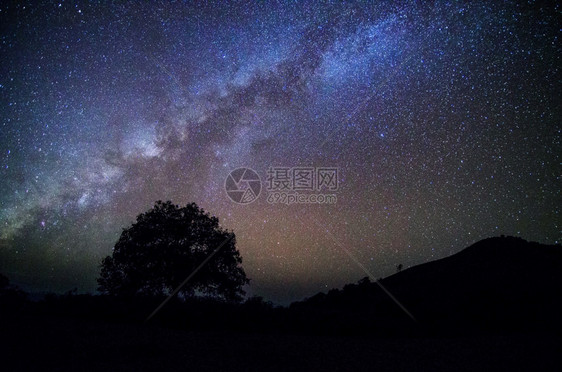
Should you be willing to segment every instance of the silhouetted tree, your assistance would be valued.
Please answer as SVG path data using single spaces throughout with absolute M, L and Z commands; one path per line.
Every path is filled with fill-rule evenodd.
M 399 272 L 403 269 L 403 265 L 402 264 L 398 264 L 396 268 L 397 272 Z
M 8 287 L 10 283 L 8 278 L 2 274 L 0 274 L 0 290 L 3 290 Z
M 2 274 L 0 274 L 0 310 L 8 310 L 6 309 L 16 310 L 20 308 L 26 300 L 27 293 L 23 291 L 16 286 L 11 284 L 8 278 Z
M 359 280 L 357 284 L 360 286 L 369 286 L 369 285 L 371 282 L 370 278 L 367 276 L 366 276 Z
M 239 301 L 244 293 L 242 286 L 250 282 L 241 266 L 242 259 L 235 245 L 235 234 L 220 227 L 218 218 L 211 216 L 193 202 L 182 208 L 169 202 L 158 201 L 152 209 L 138 216 L 136 221 L 129 229 L 124 229 L 113 250 L 112 256 L 107 256 L 102 262 L 99 282 L 99 291 L 106 294 L 121 296 L 148 295 L 167 295 L 183 282 L 192 272 L 222 244 L 222 246 L 215 254 L 190 280 L 177 295 L 184 298 L 199 294 L 221 298 L 231 301 Z

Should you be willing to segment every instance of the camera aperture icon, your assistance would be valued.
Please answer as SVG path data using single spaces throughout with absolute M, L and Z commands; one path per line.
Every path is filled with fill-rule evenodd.
M 237 168 L 228 175 L 225 181 L 225 189 L 230 199 L 236 203 L 243 204 L 248 204 L 256 200 L 260 194 L 262 185 L 261 180 L 257 172 L 249 168 Z

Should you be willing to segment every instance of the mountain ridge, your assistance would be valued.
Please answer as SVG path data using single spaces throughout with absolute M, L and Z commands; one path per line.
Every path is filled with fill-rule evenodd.
M 557 314 L 562 313 L 562 303 L 558 295 L 562 290 L 562 247 L 558 245 L 546 245 L 512 237 L 496 237 L 482 240 L 453 255 L 405 269 L 381 280 L 377 283 L 364 278 L 356 284 L 348 284 L 341 290 L 332 290 L 327 293 L 320 293 L 304 300 L 291 304 L 290 308 L 308 313 L 313 312 L 337 318 L 344 323 L 351 321 L 356 323 L 358 318 L 370 327 L 373 323 L 379 327 L 385 324 L 399 325 L 409 321 L 404 311 L 385 294 L 378 284 L 384 286 L 420 323 L 437 327 L 532 329 L 554 326 L 562 328 Z

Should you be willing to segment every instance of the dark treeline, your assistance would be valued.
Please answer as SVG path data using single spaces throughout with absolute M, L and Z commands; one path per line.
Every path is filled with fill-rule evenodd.
M 5 277 L 2 281 L 2 310 L 19 316 L 76 318 L 107 322 L 133 323 L 196 331 L 256 332 L 261 333 L 300 333 L 338 335 L 400 336 L 417 335 L 422 333 L 455 334 L 531 332 L 560 332 L 562 323 L 558 315 L 562 312 L 562 302 L 559 296 L 562 289 L 562 252 L 559 246 L 550 246 L 527 242 L 519 238 L 503 237 L 483 240 L 451 257 L 403 270 L 376 283 L 364 278 L 356 283 L 316 295 L 286 307 L 275 306 L 259 297 L 253 297 L 239 303 L 207 298 L 173 299 L 152 319 L 145 323 L 146 318 L 163 301 L 165 297 L 121 297 L 102 295 L 80 295 L 72 292 L 62 295 L 48 295 L 40 302 L 26 301 L 23 293 L 10 285 Z M 379 283 L 392 292 L 415 317 L 415 322 L 381 289 Z

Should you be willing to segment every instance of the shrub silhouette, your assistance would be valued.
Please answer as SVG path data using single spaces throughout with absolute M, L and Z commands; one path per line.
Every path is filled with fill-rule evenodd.
M 0 274 L 0 312 L 7 310 L 19 310 L 25 302 L 27 297 L 27 294 L 16 286 L 11 284 L 8 278 L 2 274 Z
M 159 296 L 168 295 L 178 286 L 206 259 L 220 246 L 221 247 L 178 293 L 179 297 L 184 299 L 196 295 L 203 295 L 231 301 L 240 301 L 245 293 L 241 287 L 250 282 L 241 266 L 242 259 L 235 245 L 235 234 L 220 227 L 218 218 L 211 216 L 194 203 L 181 207 L 168 202 L 158 201 L 152 209 L 138 216 L 136 221 L 129 229 L 124 229 L 113 250 L 112 256 L 107 256 L 102 262 L 98 290 L 105 294 L 126 297 L 142 295 Z
M 0 274 L 0 291 L 2 291 L 7 288 L 8 288 L 10 283 L 8 278 L 2 274 Z

